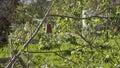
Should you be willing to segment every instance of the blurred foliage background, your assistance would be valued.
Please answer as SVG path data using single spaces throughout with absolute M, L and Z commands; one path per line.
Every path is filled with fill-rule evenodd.
M 120 50 L 119 52 L 120 47 L 119 43 L 120 39 L 120 33 L 119 35 L 120 27 L 120 1 L 118 0 L 56 0 L 54 5 L 47 18 L 38 33 L 35 37 L 30 43 L 26 50 L 25 50 L 21 56 L 24 61 L 25 59 L 25 63 L 31 68 L 98 68 L 119 68 L 120 66 Z M 17 50 L 19 51 L 24 43 L 26 42 L 33 33 L 41 20 L 44 16 L 50 5 L 53 0 L 21 0 L 15 11 L 13 15 L 14 18 L 14 22 L 12 24 L 13 28 L 11 33 L 9 36 L 10 43 L 9 45 L 2 48 L 0 48 L 1 54 L 0 52 L 0 57 L 9 57 L 14 56 L 14 55 L 12 51 Z M 52 33 L 46 33 L 46 26 L 49 22 L 50 25 L 51 23 Z M 88 29 L 87 33 L 83 27 L 83 21 L 88 25 L 90 26 L 89 31 Z M 21 68 L 21 65 L 16 64 L 15 67 L 20 68 Z M 86 11 L 85 15 L 83 18 L 83 11 Z M 1 64 L 1 67 L 4 67 L 6 65 Z M 102 25 L 103 29 L 100 28 Z M 9 46 L 12 45 L 12 47 Z

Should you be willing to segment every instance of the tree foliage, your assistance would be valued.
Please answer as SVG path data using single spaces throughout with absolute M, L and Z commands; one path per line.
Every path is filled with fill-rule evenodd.
M 109 67 L 113 68 L 116 67 L 120 67 L 119 62 L 120 64 L 119 51 L 120 47 L 119 42 L 120 38 L 119 40 L 120 34 L 119 36 L 120 26 L 120 5 L 119 7 L 120 1 L 118 0 L 55 0 L 55 3 L 52 9 L 44 22 L 45 22 L 42 26 L 42 28 L 35 37 L 30 43 L 26 50 L 24 50 L 22 55 L 21 56 L 22 58 L 28 66 L 36 68 L 44 67 L 57 68 L 55 67 L 65 68 L 69 68 L 73 67 L 77 68 L 81 67 L 82 68 L 93 67 L 91 68 L 102 67 Z M 38 25 L 38 24 L 44 16 L 47 11 L 48 8 L 53 0 L 49 1 L 45 0 L 29 0 L 29 2 L 24 0 L 22 0 L 19 5 L 16 9 L 14 15 L 13 31 L 10 35 L 11 43 L 13 45 L 12 50 L 20 50 L 22 49 L 22 45 L 29 39 L 35 30 Z M 46 32 L 46 26 L 48 23 L 51 24 L 52 29 L 52 33 L 48 34 Z M 83 27 L 83 20 L 88 26 L 88 23 L 90 27 L 89 31 L 86 32 L 84 28 Z M 6 53 L 0 53 L 0 56 L 3 57 L 3 55 L 7 57 L 8 57 L 8 52 L 5 51 L 9 49 L 8 45 L 7 49 L 2 51 L 2 47 L 1 51 Z M 85 17 L 83 17 L 83 11 L 86 11 Z M 100 25 L 104 28 L 99 30 L 100 26 Z M 99 33 L 96 32 L 99 31 Z

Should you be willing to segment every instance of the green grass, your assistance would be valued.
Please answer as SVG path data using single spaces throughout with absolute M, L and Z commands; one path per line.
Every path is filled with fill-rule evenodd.
M 101 39 L 96 39 L 96 40 L 91 47 L 92 47 L 92 49 L 89 47 L 87 43 L 79 43 L 76 45 L 72 44 L 69 42 L 65 42 L 60 45 L 60 46 L 53 48 L 55 47 L 53 47 L 49 50 L 43 49 L 40 48 L 41 44 L 30 44 L 28 48 L 29 51 L 38 52 L 42 52 L 40 53 L 29 53 L 29 56 L 31 61 L 31 65 L 34 66 L 36 67 L 34 68 L 38 68 L 44 65 L 46 65 L 51 68 L 75 68 L 73 67 L 80 68 L 78 67 L 83 68 L 83 67 L 85 68 L 89 67 L 92 68 L 97 67 L 110 68 L 119 67 L 120 59 L 119 43 L 120 39 L 119 38 L 115 38 L 115 40 L 113 39 L 109 39 L 107 42 L 99 41 Z M 9 46 L 7 46 L 0 49 L 0 53 L 1 51 L 0 55 L 1 59 L 3 57 L 9 57 L 10 55 L 10 51 Z M 55 51 L 59 51 L 60 50 L 68 50 L 64 52 L 61 52 L 53 53 L 51 53 Z M 22 54 L 22 56 L 24 55 L 26 58 L 27 60 L 27 55 L 26 55 Z M 50 53 L 48 53 L 48 52 L 52 52 Z M 45 52 L 46 52 L 46 53 L 42 53 Z M 116 39 L 116 43 L 115 41 Z M 56 45 L 52 45 L 54 46 Z M 20 46 L 19 48 L 21 48 Z M 74 51 L 71 51 L 72 50 Z M 58 54 L 60 55 L 57 55 Z

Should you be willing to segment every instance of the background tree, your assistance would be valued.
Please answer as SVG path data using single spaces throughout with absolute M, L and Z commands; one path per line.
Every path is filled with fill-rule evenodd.
M 8 42 L 8 35 L 10 31 L 10 27 L 12 22 L 13 22 L 14 18 L 13 20 L 13 15 L 11 14 L 13 14 L 15 9 L 18 4 L 18 0 L 11 0 L 13 1 L 7 0 L 0 0 L 0 36 L 1 46 L 3 42 L 4 43 Z

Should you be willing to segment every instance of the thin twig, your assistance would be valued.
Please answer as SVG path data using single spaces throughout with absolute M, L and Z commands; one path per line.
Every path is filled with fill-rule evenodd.
M 30 51 L 25 51 L 23 52 L 34 53 L 51 53 L 62 52 L 66 52 L 69 50 L 63 50 L 61 51 L 40 51 L 36 52 Z M 73 50 L 71 50 L 68 51 L 72 51 Z
M 91 41 L 88 41 L 82 34 L 78 33 L 81 38 L 91 46 L 92 46 Z
M 23 46 L 21 50 L 15 55 L 7 65 L 5 68 L 10 68 L 12 64 L 12 62 L 13 64 L 15 60 L 20 56 L 22 51 L 25 50 L 30 42 L 36 35 L 40 29 L 43 23 L 48 15 L 50 11 L 53 6 L 55 0 L 54 0 L 50 7 L 41 21 L 40 21 L 38 26 L 33 34 L 29 39 Z
M 67 58 L 58 54 L 59 53 L 56 53 L 54 54 L 64 59 L 66 59 L 71 62 L 78 66 L 79 66 L 79 64 L 75 62 L 74 61 Z
M 108 7 L 95 14 L 95 16 L 97 16 L 105 12 L 108 8 Z
M 69 18 L 77 20 L 87 19 L 96 18 L 106 18 L 104 19 L 111 18 L 116 18 L 114 19 L 119 18 L 120 18 L 119 16 L 114 17 L 110 16 L 110 17 L 98 16 L 93 16 L 82 18 L 77 18 L 73 16 L 69 16 L 56 14 L 50 14 L 47 16 L 59 17 L 65 18 Z
M 97 37 L 96 35 L 94 38 L 93 37 L 90 43 L 93 44 Z

